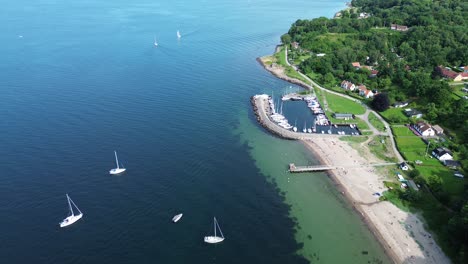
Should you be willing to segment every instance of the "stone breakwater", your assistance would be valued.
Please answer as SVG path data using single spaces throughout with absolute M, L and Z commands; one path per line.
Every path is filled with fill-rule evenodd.
M 252 96 L 250 100 L 257 120 L 260 125 L 273 134 L 280 137 L 285 139 L 296 140 L 296 138 L 292 138 L 288 137 L 286 133 L 282 132 L 280 127 L 276 127 L 278 128 L 273 130 L 272 125 L 277 125 L 269 123 L 274 123 L 269 120 L 268 115 L 270 111 L 267 107 L 266 108 L 264 102 L 263 104 L 260 102 L 261 98 L 256 98 L 256 96 Z

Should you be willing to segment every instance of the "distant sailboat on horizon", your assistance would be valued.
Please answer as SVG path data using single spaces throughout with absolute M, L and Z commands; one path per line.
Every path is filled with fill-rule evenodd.
M 155 36 L 154 38 L 154 46 L 157 47 L 158 45 L 156 38 Z
M 177 33 L 177 38 L 180 39 L 181 37 L 181 35 L 179 30 L 177 30 L 177 31 L 176 35 Z
M 63 220 L 63 221 L 59 223 L 60 227 L 65 227 L 70 225 L 82 218 L 83 214 L 76 205 L 66 193 L 66 195 L 69 207 L 70 213 L 70 215 Z M 75 215 L 73 210 L 72 203 L 79 213 L 80 214 Z
M 126 167 L 125 169 L 122 164 L 122 167 L 119 166 L 119 163 L 116 151 L 114 151 L 115 155 L 116 163 L 117 168 L 112 169 L 108 172 L 113 175 L 121 173 L 125 171 L 126 171 Z
M 204 238 L 204 242 L 207 243 L 213 244 L 221 242 L 225 239 L 222 232 L 220 227 L 217 221 L 216 217 L 214 217 L 214 236 L 205 236 Z M 221 235 L 221 237 L 217 236 L 217 230 L 218 228 Z

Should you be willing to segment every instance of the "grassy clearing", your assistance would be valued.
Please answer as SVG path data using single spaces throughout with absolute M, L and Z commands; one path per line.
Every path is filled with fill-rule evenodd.
M 385 111 L 380 113 L 389 123 L 394 124 L 403 124 L 408 122 L 408 117 L 405 116 L 402 108 L 390 108 Z
M 353 143 L 360 143 L 364 142 L 369 139 L 368 138 L 367 136 L 359 137 L 347 136 L 343 136 L 339 138 L 340 140 Z
M 288 77 L 300 80 L 305 83 L 308 83 L 308 81 L 303 77 L 291 66 L 289 66 L 286 60 L 285 48 L 282 46 L 277 53 L 274 54 L 275 61 L 285 69 L 285 73 Z
M 370 152 L 380 159 L 383 160 L 390 162 L 396 162 L 398 161 L 392 149 L 390 138 L 386 136 L 377 136 L 372 139 L 368 144 L 368 145 Z
M 377 129 L 379 131 L 384 132 L 386 131 L 385 126 L 378 118 L 373 112 L 370 112 L 369 116 L 368 117 L 369 122 L 371 123 L 373 127 Z
M 337 113 L 351 113 L 357 115 L 364 114 L 366 110 L 364 106 L 358 102 L 330 93 L 326 92 L 328 93 L 324 93 L 329 107 L 331 110 Z

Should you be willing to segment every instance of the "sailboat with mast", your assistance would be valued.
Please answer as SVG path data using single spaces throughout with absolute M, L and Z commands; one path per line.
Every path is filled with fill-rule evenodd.
M 67 194 L 66 195 L 68 202 L 70 213 L 70 215 L 63 220 L 63 221 L 59 223 L 60 227 L 65 227 L 70 225 L 82 218 L 83 214 L 76 205 Z M 75 207 L 79 214 L 75 215 L 73 209 L 72 205 Z
M 217 221 L 216 217 L 214 217 L 214 236 L 205 236 L 204 238 L 204 242 L 206 243 L 213 244 L 221 242 L 225 239 L 220 227 Z M 218 228 L 221 236 L 217 236 L 217 230 Z
M 179 30 L 177 30 L 177 31 L 176 35 L 177 33 L 177 38 L 180 39 L 181 37 L 181 35 Z
M 158 45 L 158 43 L 155 36 L 154 39 L 154 46 L 157 47 Z
M 303 131 L 302 129 L 303 133 L 304 133 L 308 132 L 307 131 L 306 121 L 305 120 Z
M 118 174 L 123 172 L 126 171 L 126 167 L 125 169 L 122 164 L 122 167 L 120 167 L 116 151 L 114 151 L 115 155 L 116 162 L 117 168 L 112 169 L 108 172 L 111 174 Z

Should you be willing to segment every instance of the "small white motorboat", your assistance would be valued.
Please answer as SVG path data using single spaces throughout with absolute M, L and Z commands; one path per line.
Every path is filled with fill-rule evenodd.
M 183 214 L 181 213 L 176 215 L 172 218 L 172 222 L 176 223 L 177 222 L 182 218 Z
M 66 196 L 68 201 L 70 213 L 70 215 L 63 220 L 63 221 L 59 223 L 60 227 L 65 227 L 70 225 L 82 218 L 83 214 L 76 205 L 66 193 Z M 80 214 L 75 215 L 73 210 L 72 203 L 79 213 Z

